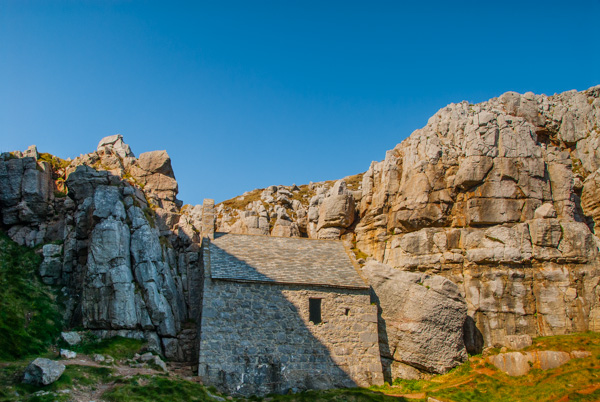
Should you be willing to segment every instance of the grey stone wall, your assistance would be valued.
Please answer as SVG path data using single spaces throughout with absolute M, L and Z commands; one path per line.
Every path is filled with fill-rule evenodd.
M 322 389 L 342 387 L 365 386 L 384 383 L 378 345 L 377 322 L 377 307 L 370 304 L 369 291 L 348 289 L 257 283 L 246 283 L 207 279 L 205 283 L 199 362 L 199 375 L 205 384 L 214 386 L 227 393 L 242 395 L 264 395 L 270 393 L 284 393 L 289 390 Z M 321 298 L 322 323 L 316 325 L 309 321 L 309 298 Z

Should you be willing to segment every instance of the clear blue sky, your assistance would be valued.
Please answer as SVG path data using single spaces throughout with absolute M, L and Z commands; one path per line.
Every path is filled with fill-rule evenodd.
M 430 116 L 449 102 L 481 102 L 509 90 L 551 94 L 600 84 L 600 1 L 430 1 L 191 1 L 54 1 L 0 0 L 0 151 L 23 149 L 30 145 L 65 158 L 93 151 L 101 137 L 121 132 L 136 154 L 164 148 L 171 155 L 183 202 L 200 204 L 205 197 L 221 201 L 249 190 L 275 184 L 287 184 L 334 179 L 365 171 L 372 160 L 382 160 L 386 152 L 426 123 Z

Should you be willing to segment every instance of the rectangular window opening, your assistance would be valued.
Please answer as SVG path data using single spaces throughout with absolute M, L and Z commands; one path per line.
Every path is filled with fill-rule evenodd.
M 313 322 L 313 324 L 318 324 L 322 322 L 321 315 L 321 299 L 315 298 L 309 298 L 309 321 Z

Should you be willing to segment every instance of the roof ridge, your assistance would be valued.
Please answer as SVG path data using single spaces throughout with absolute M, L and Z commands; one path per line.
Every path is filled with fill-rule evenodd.
M 328 242 L 343 243 L 343 241 L 339 239 L 320 239 L 305 237 L 298 237 L 278 236 L 258 234 L 243 233 L 221 232 L 215 232 L 215 238 L 218 234 L 220 238 L 224 235 L 245 236 L 251 236 L 265 238 L 285 239 L 296 240 L 316 241 L 323 242 Z

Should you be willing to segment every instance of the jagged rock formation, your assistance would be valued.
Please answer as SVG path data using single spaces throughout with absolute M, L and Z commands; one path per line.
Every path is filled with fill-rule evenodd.
M 426 126 L 386 153 L 385 160 L 373 163 L 362 176 L 362 183 L 352 194 L 355 205 L 342 201 L 316 204 L 306 208 L 308 219 L 316 230 L 301 232 L 310 237 L 343 238 L 374 259 L 401 270 L 441 274 L 456 283 L 467 301 L 469 316 L 465 328 L 465 341 L 470 352 L 478 352 L 485 345 L 506 345 L 511 335 L 548 335 L 600 329 L 598 238 L 596 226 L 600 221 L 600 85 L 581 92 L 571 91 L 552 96 L 509 93 L 474 106 L 466 102 L 448 105 L 432 116 Z M 244 208 L 251 210 L 276 208 L 277 198 L 273 197 Z M 328 229 L 329 214 L 322 210 L 336 206 L 334 222 L 351 225 Z M 292 216 L 288 225 L 302 227 L 305 217 Z M 342 219 L 344 213 L 350 215 L 355 208 L 354 219 Z
M 515 336 L 549 335 L 600 329 L 600 267 L 596 224 L 600 223 L 600 85 L 581 92 L 571 91 L 552 96 L 509 93 L 474 106 L 466 102 L 448 105 L 433 116 L 426 125 L 387 153 L 383 162 L 373 162 L 366 172 L 334 182 L 323 182 L 300 186 L 275 186 L 253 191 L 215 206 L 217 231 L 344 240 L 363 264 L 368 257 L 399 270 L 441 275 L 453 282 L 466 302 L 468 314 L 463 327 L 465 348 L 473 354 L 486 346 L 511 346 Z M 135 157 L 120 135 L 104 138 L 96 151 L 66 162 L 30 147 L 26 152 L 3 153 L 0 159 L 0 216 L 4 230 L 17 242 L 31 246 L 46 244 L 40 252 L 45 256 L 40 271 L 46 283 L 65 286 L 70 323 L 86 325 L 104 336 L 115 334 L 147 338 L 168 357 L 189 360 L 194 353 L 196 325 L 190 322 L 199 318 L 201 279 L 200 232 L 213 222 L 202 222 L 202 206 L 183 206 L 177 198 L 177 185 L 167 153 L 160 150 Z M 403 357 L 396 360 L 431 372 L 435 369 Z M 398 339 L 388 339 L 390 346 Z
M 468 346 L 473 352 L 480 349 L 479 330 L 486 345 L 504 345 L 507 334 L 552 335 L 598 328 L 598 276 L 598 237 L 594 236 L 593 208 L 581 202 L 580 195 L 598 191 L 595 182 L 586 178 L 598 169 L 600 162 L 597 145 L 600 140 L 600 86 L 581 93 L 573 91 L 551 97 L 510 93 L 478 105 L 463 103 L 446 107 L 431 118 L 426 127 L 413 133 L 408 139 L 387 153 L 385 161 L 372 164 L 363 179 L 363 194 L 356 234 L 358 247 L 386 263 L 401 269 L 440 273 L 461 286 L 477 328 L 469 327 Z
M 42 249 L 43 261 L 39 271 L 45 283 L 62 286 L 67 300 L 67 320 L 72 326 L 81 325 L 101 336 L 118 335 L 148 339 L 152 347 L 171 359 L 191 361 L 195 360 L 197 321 L 200 315 L 202 273 L 198 243 L 199 228 L 192 226 L 193 219 L 183 219 L 179 223 L 181 202 L 176 198 L 177 188 L 169 157 L 165 151 L 148 152 L 136 159 L 119 134 L 101 140 L 96 151 L 79 157 L 72 161 L 63 161 L 46 154 L 39 155 L 34 146 L 24 154 L 3 154 L 0 163 L 0 202 L 2 222 L 8 233 L 18 243 L 30 246 L 47 243 Z
M 217 231 L 244 234 L 257 234 L 288 237 L 306 237 L 322 239 L 335 239 L 344 238 L 344 234 L 351 233 L 355 217 L 355 206 L 360 200 L 361 194 L 358 190 L 362 176 L 361 173 L 336 182 L 322 182 L 299 186 L 271 186 L 263 190 L 254 190 L 236 198 L 217 205 Z

